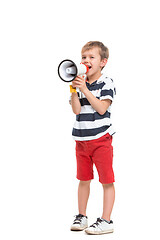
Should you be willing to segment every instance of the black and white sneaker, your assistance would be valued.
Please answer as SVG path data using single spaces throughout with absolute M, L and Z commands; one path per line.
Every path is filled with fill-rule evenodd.
M 88 227 L 88 220 L 87 216 L 81 215 L 83 214 L 80 214 L 76 215 L 74 220 L 73 224 L 72 224 L 70 229 L 73 231 L 79 231 L 83 230 Z
M 113 221 L 111 221 L 109 222 L 104 219 L 100 218 L 97 218 L 97 221 L 84 231 L 88 234 L 94 234 L 96 235 L 108 233 L 112 233 L 114 231 L 113 226 Z

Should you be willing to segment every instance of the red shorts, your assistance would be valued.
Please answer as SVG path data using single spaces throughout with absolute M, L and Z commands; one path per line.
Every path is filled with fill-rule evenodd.
M 94 178 L 93 171 L 93 165 L 94 163 L 96 167 L 98 172 L 99 177 L 99 181 L 103 184 L 107 184 L 115 182 L 114 178 L 114 174 L 112 165 L 113 161 L 113 153 L 112 140 L 112 136 L 107 133 L 107 134 L 97 139 L 88 141 L 76 141 L 76 148 L 77 168 L 77 179 L 78 179 L 82 181 L 88 181 Z

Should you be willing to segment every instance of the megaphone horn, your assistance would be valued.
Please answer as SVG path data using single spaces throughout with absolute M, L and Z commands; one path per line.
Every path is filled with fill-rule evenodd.
M 77 77 L 75 76 L 82 75 L 88 72 L 89 68 L 88 66 L 82 63 L 78 64 L 76 64 L 71 60 L 68 59 L 64 60 L 59 64 L 58 69 L 58 74 L 61 79 L 65 82 L 70 82 L 72 81 Z

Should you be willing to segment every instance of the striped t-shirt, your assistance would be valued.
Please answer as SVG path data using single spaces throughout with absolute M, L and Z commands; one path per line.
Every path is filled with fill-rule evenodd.
M 111 104 L 109 107 L 106 112 L 102 115 L 95 111 L 83 93 L 79 91 L 77 91 L 78 95 L 81 105 L 81 111 L 79 115 L 76 115 L 76 120 L 73 129 L 72 134 L 74 139 L 78 141 L 86 141 L 95 139 L 99 138 L 107 133 L 111 135 L 115 133 L 112 126 L 111 121 Z M 91 84 L 90 85 L 87 81 L 86 83 L 87 87 L 93 95 L 97 98 L 101 100 L 110 99 L 112 102 L 116 91 L 115 93 L 115 89 L 114 84 L 112 79 L 102 75 L 99 79 Z

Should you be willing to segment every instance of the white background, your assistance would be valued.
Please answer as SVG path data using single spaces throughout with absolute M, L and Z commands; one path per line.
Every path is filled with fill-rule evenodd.
M 80 52 L 83 45 L 90 40 L 102 41 L 110 49 L 110 58 L 104 71 L 109 77 L 113 78 L 117 89 L 117 93 L 113 108 L 112 120 L 117 133 L 114 137 L 114 160 L 116 199 L 112 216 L 115 226 L 115 232 L 109 235 L 97 236 L 95 238 L 127 240 L 150 238 L 159 240 L 159 204 L 160 200 L 159 187 L 159 162 L 160 158 L 159 149 L 159 124 L 160 120 L 159 107 L 159 85 L 160 75 L 159 71 L 160 47 L 159 24 L 160 20 L 158 0 L 147 1 L 139 0 L 131 1 L 123 0 L 75 1 L 71 0 L 65 1 L 34 0 L 22 1 L 18 0 L 12 1 L 4 0 L 0 4 L 0 144 L 0 239 L 24 239 L 49 239 L 87 239 L 91 237 L 82 232 L 78 233 L 68 231 L 74 215 L 78 213 L 77 206 L 77 190 L 78 182 L 75 177 L 76 173 L 75 146 L 71 133 L 75 117 L 68 103 L 69 93 L 69 86 L 58 78 L 57 69 L 59 62 L 66 58 L 80 61 Z M 102 189 L 95 171 L 95 178 L 91 185 L 91 194 L 88 205 L 89 225 L 102 215 Z

